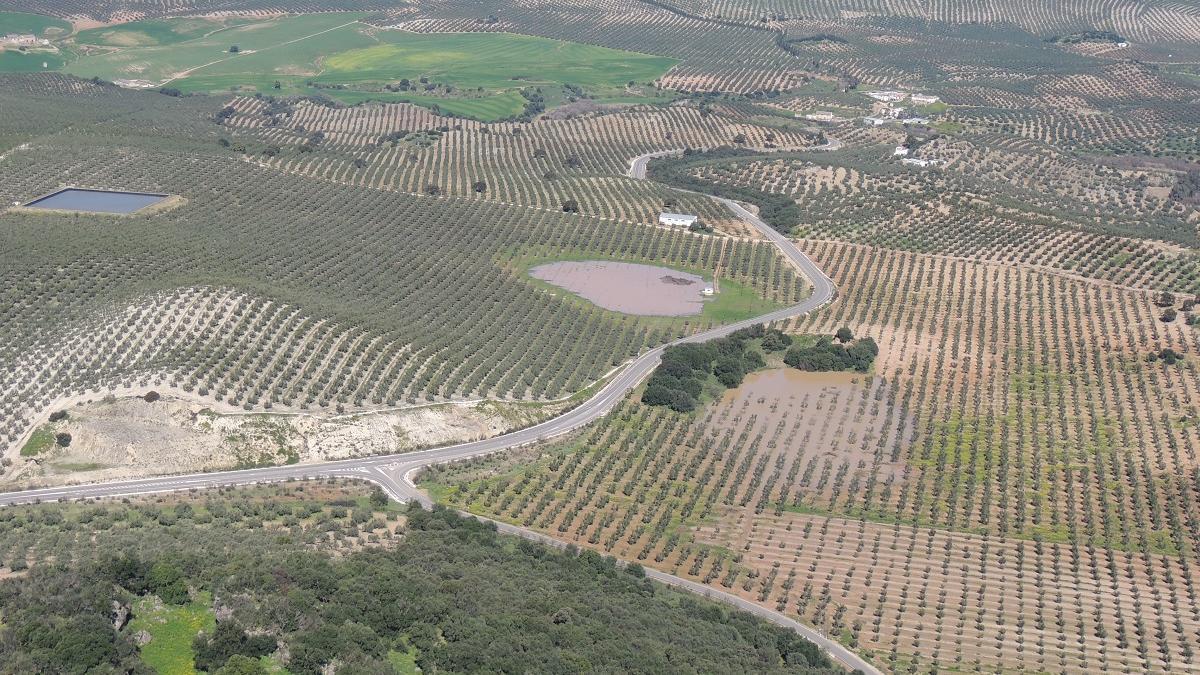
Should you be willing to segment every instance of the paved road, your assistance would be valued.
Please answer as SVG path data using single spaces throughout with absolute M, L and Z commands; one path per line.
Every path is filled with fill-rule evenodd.
M 631 160 L 628 176 L 637 179 L 645 180 L 647 176 L 647 168 L 650 160 L 663 157 L 683 155 L 684 150 L 680 149 L 648 152 Z M 822 145 L 800 148 L 796 148 L 797 151 L 835 151 L 841 148 L 843 144 L 838 138 L 826 136 L 826 142 Z M 761 148 L 749 147 L 744 149 L 753 151 L 770 152 L 780 151 L 778 148 Z M 682 190 L 690 192 L 690 190 Z
M 628 175 L 633 178 L 643 180 L 647 179 L 647 168 L 650 160 L 657 158 L 682 155 L 684 150 L 665 150 L 667 151 L 650 152 L 634 158 L 631 162 Z
M 536 443 L 573 431 L 605 415 L 657 367 L 664 345 L 642 354 L 619 372 L 591 398 L 562 415 L 539 424 L 490 439 L 401 454 L 298 465 L 159 477 L 0 493 L 0 506 L 94 498 L 105 498 L 315 478 L 344 477 L 368 480 L 380 485 L 393 498 L 401 502 L 416 501 L 429 508 L 431 499 L 414 485 L 413 475 L 430 466 L 477 457 Z M 832 281 L 798 248 L 751 212 L 731 200 L 717 199 L 769 239 L 811 282 L 814 292 L 800 303 L 755 318 L 723 326 L 683 338 L 671 344 L 704 341 L 724 336 L 744 327 L 804 315 L 832 301 L 836 292 Z M 836 642 L 782 614 L 721 591 L 662 572 L 647 569 L 647 575 L 656 580 L 722 601 L 794 630 L 823 648 L 835 661 L 867 673 L 880 673 L 877 669 Z M 644 180 L 648 160 L 682 151 L 668 151 L 642 155 L 631 161 L 630 176 Z M 564 544 L 542 534 L 499 522 L 501 531 L 559 546 Z

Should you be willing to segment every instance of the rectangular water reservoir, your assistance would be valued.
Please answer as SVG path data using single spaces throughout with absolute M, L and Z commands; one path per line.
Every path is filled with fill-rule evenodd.
M 165 194 L 136 192 L 98 190 L 78 188 L 66 188 L 25 204 L 25 208 L 96 213 L 129 214 L 160 202 L 170 196 Z

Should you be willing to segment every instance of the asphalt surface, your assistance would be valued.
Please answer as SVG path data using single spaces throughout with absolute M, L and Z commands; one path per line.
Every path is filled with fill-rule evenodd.
M 354 478 L 371 481 L 386 491 L 392 498 L 402 502 L 417 501 L 426 507 L 433 506 L 430 498 L 416 487 L 412 477 L 427 467 L 473 458 L 540 442 L 569 433 L 607 414 L 658 365 L 665 344 L 642 354 L 604 384 L 596 394 L 568 412 L 539 424 L 489 439 L 400 454 L 315 463 L 55 487 L 0 494 L 0 506 L 125 496 L 332 477 Z M 767 314 L 686 337 L 670 344 L 700 342 L 721 337 L 748 326 L 801 316 L 822 307 L 836 297 L 833 282 L 797 247 L 751 212 L 731 200 L 713 197 L 761 232 L 811 281 L 812 293 L 800 303 Z M 825 635 L 788 617 L 727 593 L 667 573 L 646 569 L 647 576 L 661 582 L 721 601 L 793 630 L 823 648 L 837 663 L 868 673 L 880 673 L 873 666 Z M 648 160 L 682 152 L 667 151 L 644 154 L 631 161 L 629 176 L 645 180 Z M 500 531 L 561 547 L 564 543 L 539 533 L 499 522 Z

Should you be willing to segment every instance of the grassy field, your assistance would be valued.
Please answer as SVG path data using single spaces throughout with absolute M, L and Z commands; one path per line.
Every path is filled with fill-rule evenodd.
M 31 33 L 41 37 L 53 38 L 63 36 L 71 32 L 71 26 L 68 22 L 55 18 L 33 14 L 14 12 L 6 12 L 0 11 L 0 34 L 16 33 L 21 34 Z
M 252 21 L 191 18 L 148 20 L 82 31 L 76 40 L 81 44 L 116 48 L 88 54 L 64 65 L 60 61 L 48 65 L 81 77 L 99 77 L 106 80 L 137 79 L 190 92 L 254 91 L 285 94 L 320 93 L 350 105 L 367 100 L 405 101 L 457 115 L 490 121 L 519 115 L 526 103 L 517 90 L 528 87 L 542 87 L 549 105 L 564 100 L 563 87 L 569 84 L 601 98 L 623 97 L 627 82 L 651 82 L 676 63 L 671 59 L 564 41 L 510 34 L 450 34 L 424 35 L 378 29 L 357 22 L 364 14 L 351 12 L 295 16 Z M 41 62 L 0 63 L 0 70 L 32 71 Z M 408 79 L 413 88 L 406 91 L 388 91 L 384 87 Z
M 249 23 L 252 19 L 242 18 L 190 17 L 163 19 L 150 19 L 112 26 L 101 27 L 80 31 L 75 37 L 75 41 L 80 44 L 120 47 L 139 47 L 169 45 L 206 37 L 217 31 Z
M 151 635 L 151 641 L 140 649 L 142 659 L 160 675 L 194 675 L 192 641 L 201 630 L 212 631 L 215 626 L 211 597 L 202 593 L 202 597 L 184 606 L 161 605 L 156 597 L 149 596 L 139 599 L 134 609 L 134 616 L 130 627 L 134 632 L 145 630 Z
M 0 73 L 22 73 L 37 72 L 45 70 L 55 70 L 62 67 L 64 60 L 61 56 L 47 52 L 33 52 L 27 53 L 14 50 L 0 51 Z
M 720 292 L 711 300 L 705 302 L 702 316 L 719 323 L 730 323 L 747 319 L 781 308 L 779 304 L 763 298 L 751 288 L 738 282 L 722 280 L 720 284 Z
M 387 653 L 388 660 L 394 671 L 399 675 L 415 675 L 422 672 L 416 662 L 416 649 L 411 647 L 409 651 L 403 652 L 392 650 Z
M 51 39 L 69 34 L 71 30 L 70 24 L 59 19 L 32 14 L 15 12 L 0 12 L 0 35 L 11 33 L 30 34 Z M 0 73 L 25 73 L 60 69 L 65 62 L 63 57 L 49 50 L 20 51 L 15 49 L 0 50 Z
M 363 15 L 356 13 L 333 13 L 272 19 L 234 27 L 206 36 L 149 46 L 132 47 L 83 57 L 70 63 L 64 70 L 82 77 L 98 76 L 104 79 L 143 79 L 158 83 L 169 81 L 175 86 L 188 91 L 226 90 L 237 85 L 269 89 L 276 78 L 290 74 L 297 79 L 317 74 L 316 59 L 336 51 L 368 45 L 371 41 L 353 23 Z M 155 22 L 162 25 L 147 32 L 127 29 L 114 37 L 132 40 L 140 33 L 147 40 L 170 40 L 188 34 L 184 23 Z M 233 53 L 229 50 L 236 45 L 240 51 Z
M 437 112 L 487 121 L 506 119 L 522 112 L 526 100 L 516 91 L 480 95 L 472 98 L 462 97 L 438 97 L 402 92 L 379 92 L 333 89 L 320 91 L 320 93 L 348 105 L 352 105 L 368 101 L 385 102 L 406 102 L 432 109 Z
M 655 79 L 676 63 L 670 59 L 575 43 L 511 34 L 463 34 L 419 35 L 389 30 L 378 35 L 383 44 L 344 52 L 326 59 L 324 73 L 316 80 L 323 82 L 385 81 L 405 77 L 426 77 L 433 81 L 458 87 L 501 90 L 527 86 L 552 86 L 568 83 L 588 89 L 623 87 L 628 81 L 645 82 Z
M 48 424 L 34 431 L 34 432 L 22 447 L 20 454 L 23 456 L 35 456 L 50 449 L 55 444 L 55 437 L 53 428 Z

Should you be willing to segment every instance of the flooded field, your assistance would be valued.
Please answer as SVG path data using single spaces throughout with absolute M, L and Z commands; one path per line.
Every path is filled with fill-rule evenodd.
M 564 261 L 540 265 L 530 270 L 532 276 L 569 291 L 603 308 L 628 314 L 648 316 L 686 316 L 699 314 L 703 308 L 701 292 L 706 286 L 704 279 L 697 275 L 652 265 L 606 261 Z
M 829 536 L 829 547 L 808 542 L 809 535 L 824 534 L 829 518 L 819 513 L 831 503 L 870 489 L 881 492 L 906 481 L 905 461 L 917 419 L 896 400 L 895 387 L 884 378 L 855 373 L 813 373 L 784 368 L 752 373 L 740 387 L 728 391 L 713 405 L 711 417 L 706 423 L 712 443 L 731 437 L 737 440 L 730 449 L 746 448 L 733 459 L 746 468 L 742 482 L 757 486 L 749 498 L 726 500 L 716 517 L 692 529 L 697 542 L 737 552 L 747 570 L 733 591 L 762 603 L 774 582 L 808 574 L 803 587 L 815 591 L 826 570 L 807 565 L 824 551 L 833 558 L 833 544 L 843 542 L 844 536 Z M 783 586 L 781 604 L 801 590 L 799 583 L 792 592 Z M 861 528 L 859 522 L 839 520 L 837 526 L 848 529 Z M 807 601 L 799 598 L 799 610 L 803 614 Z
M 130 214 L 160 202 L 170 196 L 165 194 L 66 188 L 25 204 L 25 208 L 61 211 L 73 211 L 95 213 Z
M 890 404 L 890 386 L 880 378 L 850 372 L 809 372 L 780 368 L 751 373 L 738 388 L 726 391 L 714 410 L 713 425 L 720 429 L 741 427 L 749 417 L 760 431 L 772 430 L 781 425 L 789 429 L 782 440 L 781 454 L 808 466 L 828 468 L 836 472 L 841 467 L 850 472 L 874 471 L 879 480 L 892 481 L 902 479 L 902 465 L 896 458 L 903 456 L 902 450 L 911 440 L 915 421 L 902 410 Z

